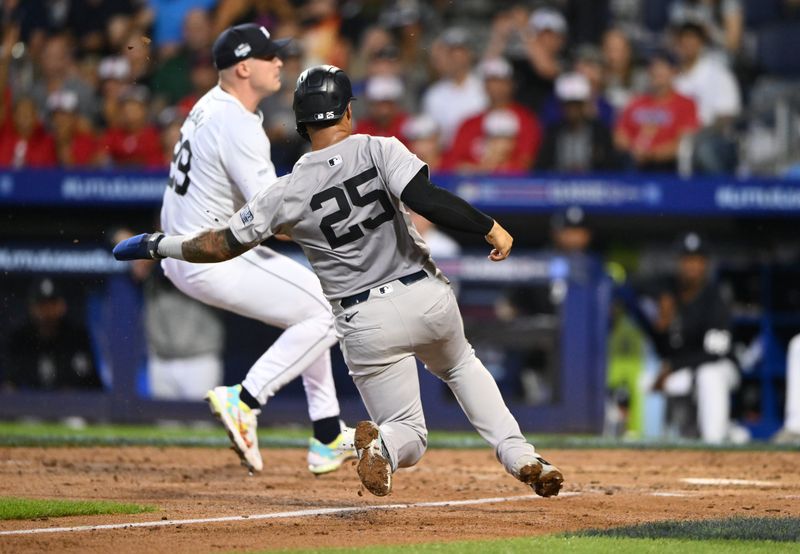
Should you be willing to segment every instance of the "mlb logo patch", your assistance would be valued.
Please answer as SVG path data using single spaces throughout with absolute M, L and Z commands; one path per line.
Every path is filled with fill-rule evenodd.
M 380 296 L 384 296 L 393 292 L 393 287 L 390 285 L 385 285 L 380 287 L 379 287 L 378 291 L 377 291 Z
M 253 221 L 254 217 L 249 207 L 245 207 L 244 209 L 240 211 L 240 217 L 243 224 L 246 224 Z
M 342 157 L 341 155 L 337 155 L 327 160 L 329 167 L 334 167 L 342 163 Z

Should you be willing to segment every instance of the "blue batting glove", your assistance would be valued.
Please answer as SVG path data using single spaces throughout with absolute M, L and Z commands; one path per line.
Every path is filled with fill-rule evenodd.
M 155 233 L 151 234 L 142 234 L 123 240 L 114 247 L 113 252 L 114 257 L 118 260 L 124 261 L 142 259 L 163 259 L 163 256 L 159 255 L 157 251 L 158 242 L 166 236 L 162 233 Z

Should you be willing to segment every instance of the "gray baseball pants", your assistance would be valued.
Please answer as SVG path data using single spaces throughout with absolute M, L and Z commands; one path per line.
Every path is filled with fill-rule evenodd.
M 427 446 L 427 432 L 421 401 L 415 355 L 425 364 L 426 369 L 441 379 L 449 386 L 472 425 L 495 450 L 497 457 L 509 473 L 515 474 L 522 460 L 527 460 L 535 455 L 534 447 L 524 439 L 517 422 L 508 409 L 492 376 L 476 356 L 472 347 L 464 335 L 463 323 L 455 296 L 449 284 L 438 278 L 429 277 L 406 286 L 397 280 L 372 289 L 368 300 L 343 309 L 337 301 L 332 302 L 337 331 L 345 360 L 371 419 L 377 423 L 393 469 L 412 466 L 419 461 Z

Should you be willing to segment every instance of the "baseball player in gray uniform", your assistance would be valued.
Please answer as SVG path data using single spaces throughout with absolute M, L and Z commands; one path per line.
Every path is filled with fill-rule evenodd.
M 244 465 L 252 471 L 260 471 L 263 466 L 256 433 L 258 412 L 271 396 L 300 374 L 302 378 L 314 431 L 308 451 L 308 468 L 318 474 L 335 470 L 348 458 L 354 457 L 352 429 L 340 426 L 340 411 L 332 375 L 329 349 L 336 341 L 332 312 L 313 273 L 302 265 L 266 247 L 258 246 L 243 256 L 222 264 L 192 264 L 168 258 L 161 262 L 166 276 L 185 294 L 205 303 L 285 330 L 256 362 L 240 385 L 215 387 L 205 395 L 212 412 L 220 419 Z M 256 107 L 262 99 L 280 88 L 280 51 L 286 40 L 272 40 L 266 28 L 246 23 L 223 31 L 213 45 L 213 56 L 220 82 L 196 103 L 183 124 L 170 169 L 169 186 L 165 189 L 160 220 L 164 231 L 173 234 L 194 233 L 223 224 L 251 198 L 278 179 L 270 157 L 270 145 L 262 126 L 262 115 Z
M 371 418 L 356 425 L 355 444 L 359 459 L 357 471 L 364 487 L 379 497 L 391 492 L 393 471 L 416 464 L 426 450 L 427 432 L 421 405 L 415 356 L 450 387 L 473 426 L 492 446 L 506 470 L 543 497 L 557 495 L 564 479 L 560 471 L 537 454 L 503 401 L 497 385 L 464 336 L 462 319 L 449 282 L 432 261 L 427 247 L 411 223 L 404 204 L 440 226 L 483 235 L 492 247 L 488 259 L 499 262 L 509 255 L 513 238 L 497 223 L 456 196 L 429 183 L 427 166 L 395 139 L 352 134 L 351 85 L 346 73 L 330 65 L 308 68 L 298 79 L 293 102 L 299 133 L 310 140 L 313 151 L 299 159 L 292 172 L 257 194 L 228 221 L 228 227 L 188 236 L 166 236 L 162 233 L 138 235 L 118 244 L 113 251 L 118 259 L 173 257 L 193 262 L 218 262 L 240 255 L 275 233 L 287 234 L 303 248 L 333 309 L 337 333 L 347 365 Z

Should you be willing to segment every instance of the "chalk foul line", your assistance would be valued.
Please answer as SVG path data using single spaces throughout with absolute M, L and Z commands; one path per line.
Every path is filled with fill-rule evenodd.
M 715 478 L 683 478 L 681 481 L 688 484 L 714 486 L 723 486 L 727 485 L 734 486 L 746 486 L 769 487 L 774 487 L 779 486 L 782 484 L 774 481 L 753 480 L 737 479 Z
M 104 530 L 178 526 L 259 520 L 304 517 L 310 517 L 382 510 L 392 510 L 422 508 L 464 506 L 541 499 L 533 494 L 518 496 L 460 500 L 392 504 L 384 505 L 368 505 L 353 507 L 337 507 L 259 514 L 175 520 L 160 520 L 156 521 L 62 527 L 40 528 L 0 531 L 0 536 L 92 531 Z M 558 497 L 566 497 L 577 496 L 579 492 L 561 492 Z

